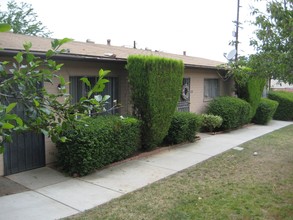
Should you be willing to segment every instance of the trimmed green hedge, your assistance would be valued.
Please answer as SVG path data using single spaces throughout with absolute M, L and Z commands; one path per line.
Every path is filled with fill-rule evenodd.
M 266 83 L 266 79 L 260 78 L 252 75 L 244 74 L 239 74 L 234 76 L 236 84 L 235 82 L 236 91 L 238 98 L 240 98 L 246 101 L 251 105 L 250 120 L 254 117 L 255 114 L 262 96 L 263 91 Z
M 269 99 L 277 101 L 279 104 L 279 105 L 273 117 L 274 119 L 288 121 L 293 120 L 293 93 L 282 91 L 275 91 L 273 92 L 269 92 L 268 97 Z
M 171 125 L 169 129 L 168 134 L 165 138 L 164 141 L 165 144 L 178 144 L 184 142 L 194 142 L 196 135 L 196 134 L 199 130 L 201 126 L 201 122 L 202 120 L 200 116 L 193 113 L 187 112 L 175 112 L 172 118 Z
M 202 131 L 205 131 L 212 132 L 217 128 L 218 128 L 222 125 L 223 119 L 219 116 L 208 114 L 203 114 L 201 115 L 202 119 L 202 128 L 201 126 Z
M 117 116 L 101 116 L 94 118 L 90 118 L 83 123 L 78 123 L 75 128 L 64 130 L 63 132 L 68 139 L 65 143 L 57 143 L 58 153 L 58 162 L 65 172 L 71 175 L 75 175 L 76 174 L 82 176 L 87 174 L 97 168 L 100 168 L 110 163 L 124 159 L 128 157 L 138 150 L 140 146 L 140 122 L 134 118 L 126 118 L 122 119 Z
M 258 107 L 255 115 L 253 119 L 253 122 L 257 124 L 261 124 L 264 125 L 268 123 L 273 117 L 274 113 L 275 113 L 277 108 L 279 104 L 277 101 L 274 101 L 266 98 L 262 98 Z
M 180 97 L 183 78 L 184 68 L 183 62 L 180 60 L 176 60 L 153 56 L 133 55 L 128 57 L 127 64 L 127 69 L 129 73 L 129 81 L 131 88 L 134 115 L 142 121 L 142 145 L 144 149 L 151 149 L 156 147 L 161 144 L 164 138 L 167 134 L 171 123 L 172 117 L 175 111 Z
M 217 115 L 221 117 L 222 117 L 223 121 L 220 130 L 227 130 L 237 128 L 245 124 L 249 123 L 250 119 L 250 117 L 251 107 L 249 103 L 241 99 L 234 97 L 219 97 L 211 101 L 207 107 L 207 114 Z

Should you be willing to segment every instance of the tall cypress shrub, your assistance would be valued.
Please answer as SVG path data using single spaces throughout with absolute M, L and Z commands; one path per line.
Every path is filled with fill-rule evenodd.
M 175 111 L 180 96 L 184 70 L 183 61 L 153 56 L 132 55 L 128 57 L 127 64 L 127 69 L 129 73 L 129 81 L 131 88 L 134 115 L 142 121 L 142 146 L 146 149 L 151 149 L 159 145 L 167 134 L 171 123 L 172 117 Z
M 254 117 L 255 114 L 261 99 L 263 91 L 266 81 L 264 78 L 257 77 L 252 75 L 244 74 L 235 75 L 236 89 L 238 97 L 246 101 L 251 105 L 250 120 Z

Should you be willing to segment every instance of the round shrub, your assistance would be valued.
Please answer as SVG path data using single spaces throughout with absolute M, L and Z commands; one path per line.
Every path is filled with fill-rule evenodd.
M 211 132 L 215 130 L 215 128 L 219 128 L 222 125 L 223 119 L 219 116 L 208 114 L 203 114 L 201 115 L 202 119 L 202 129 L 203 131 L 207 131 Z
M 279 104 L 275 113 L 273 117 L 274 119 L 288 121 L 293 120 L 293 93 L 282 91 L 274 91 L 276 92 L 271 92 L 267 95 L 269 99 L 277 101 Z
M 243 100 L 235 97 L 219 97 L 211 101 L 207 107 L 207 114 L 217 115 L 221 117 L 223 120 L 220 130 L 227 130 L 239 127 L 243 125 L 248 123 L 250 120 L 250 116 L 251 108 L 250 104 Z
M 257 124 L 261 124 L 264 125 L 266 124 L 272 119 L 275 112 L 279 104 L 277 101 L 274 101 L 266 98 L 262 98 L 258 107 L 255 115 L 253 119 L 253 122 Z
M 140 148 L 140 122 L 134 118 L 126 118 L 122 119 L 116 116 L 99 116 L 95 118 L 90 118 L 82 122 L 76 124 L 75 128 L 69 128 L 63 131 L 64 136 L 65 136 L 69 139 L 65 143 L 57 142 L 58 154 L 58 162 L 65 172 L 71 175 L 76 174 L 82 176 L 87 174 L 97 168 L 100 168 L 110 163 L 124 159 L 130 156 Z
M 194 141 L 196 136 L 196 132 L 200 129 L 201 125 L 201 118 L 200 116 L 195 114 L 196 113 L 184 112 L 175 112 L 172 118 L 171 125 L 168 131 L 168 133 L 164 140 L 165 145 L 166 144 L 177 144 L 185 142 L 192 142 Z

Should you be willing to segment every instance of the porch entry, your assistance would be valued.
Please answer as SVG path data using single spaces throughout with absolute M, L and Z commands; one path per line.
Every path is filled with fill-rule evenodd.
M 107 77 L 106 79 L 110 80 L 109 81 L 109 82 L 105 84 L 105 88 L 103 92 L 101 94 L 102 96 L 106 95 L 110 95 L 110 98 L 109 98 L 105 107 L 107 110 L 112 109 L 111 110 L 106 112 L 109 114 L 113 114 L 117 113 L 117 110 L 113 109 L 110 108 L 112 108 L 114 104 L 114 100 L 118 100 L 118 78 L 116 77 Z M 72 102 L 75 103 L 82 97 L 86 95 L 89 90 L 89 87 L 84 84 L 80 79 L 85 76 L 71 76 L 73 77 L 69 77 L 70 85 L 69 91 L 72 96 Z M 97 82 L 97 77 L 87 77 L 90 82 L 92 86 Z
M 4 175 L 8 175 L 45 166 L 45 149 L 44 136 L 40 133 L 36 133 L 32 131 L 25 131 L 27 132 L 16 133 L 18 132 L 13 133 L 12 137 L 13 143 L 6 143 L 4 146 Z M 17 114 L 20 118 L 25 118 L 25 113 L 24 108 L 19 102 L 13 110 L 13 113 Z
M 189 112 L 190 110 L 190 78 L 184 78 L 183 81 L 181 94 L 180 99 L 177 106 L 177 111 L 182 112 Z

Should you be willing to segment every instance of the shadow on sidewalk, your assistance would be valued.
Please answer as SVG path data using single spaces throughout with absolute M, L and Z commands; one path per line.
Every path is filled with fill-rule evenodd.
M 0 177 L 0 197 L 2 196 L 9 195 L 26 191 L 29 191 L 29 189 L 9 179 L 4 177 Z

